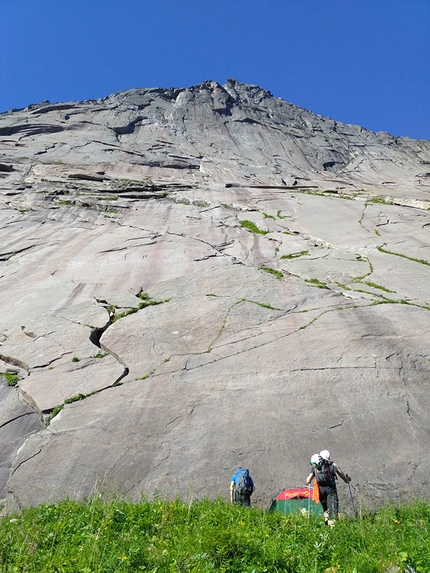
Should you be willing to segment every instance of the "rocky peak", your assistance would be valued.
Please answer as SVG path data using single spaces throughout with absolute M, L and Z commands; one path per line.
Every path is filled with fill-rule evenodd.
M 53 134 L 54 140 L 45 139 L 46 145 L 34 150 L 37 155 L 43 154 L 46 160 L 80 163 L 89 145 L 92 151 L 86 160 L 95 163 L 108 163 L 108 156 L 113 156 L 128 163 L 184 169 L 184 160 L 175 161 L 174 157 L 189 157 L 188 167 L 203 172 L 207 166 L 221 183 L 231 179 L 238 183 L 281 185 L 285 175 L 292 175 L 301 182 L 323 188 L 332 187 L 333 173 L 345 189 L 366 188 L 386 183 L 416 184 L 430 152 L 430 144 L 369 131 L 358 126 L 342 124 L 276 98 L 258 86 L 243 84 L 231 79 L 223 86 L 210 80 L 189 88 L 141 88 L 116 93 L 102 99 L 53 104 L 46 102 L 18 111 L 0 115 L 0 136 L 25 138 L 31 152 L 31 137 L 40 134 Z M 16 161 L 20 154 L 9 147 L 9 158 Z M 234 175 L 228 167 L 228 161 L 235 161 Z

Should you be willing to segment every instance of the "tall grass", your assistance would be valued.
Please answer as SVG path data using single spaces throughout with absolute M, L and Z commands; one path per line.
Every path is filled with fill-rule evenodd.
M 81 503 L 66 500 L 54 505 L 44 505 L 23 510 L 22 514 L 0 518 L 0 573 L 32 572 L 43 573 L 183 572 L 198 573 L 226 572 L 249 573 L 277 572 L 300 573 L 360 573 L 414 570 L 418 573 L 430 572 L 430 505 L 422 502 L 402 507 L 387 507 L 372 515 L 338 520 L 333 528 L 324 525 L 323 519 L 318 517 L 286 516 L 279 513 L 269 513 L 260 509 L 231 506 L 220 500 L 213 502 L 205 500 L 187 504 L 178 500 L 132 503 L 122 500 L 104 501 L 98 497 Z

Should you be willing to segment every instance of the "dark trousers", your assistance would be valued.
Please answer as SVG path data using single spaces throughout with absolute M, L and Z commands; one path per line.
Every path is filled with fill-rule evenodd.
M 320 501 L 323 508 L 324 512 L 328 512 L 330 520 L 337 517 L 339 509 L 338 493 L 337 492 L 336 485 L 323 486 L 319 486 Z
M 239 504 L 243 506 L 250 506 L 251 504 L 250 496 L 241 495 L 237 492 L 236 491 L 234 495 L 235 503 L 238 504 Z

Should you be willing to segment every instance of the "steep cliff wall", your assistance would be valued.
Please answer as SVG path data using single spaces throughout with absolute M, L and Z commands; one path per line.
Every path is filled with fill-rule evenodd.
M 249 467 L 257 485 L 256 502 L 263 505 L 282 487 L 304 483 L 311 454 L 325 447 L 352 477 L 357 497 L 365 505 L 426 494 L 428 485 L 430 300 L 429 292 L 430 264 L 430 142 L 398 138 L 333 121 L 272 97 L 268 91 L 229 80 L 223 87 L 211 81 L 186 89 L 136 89 L 92 101 L 54 104 L 46 102 L 0 115 L 0 372 L 9 374 L 0 378 L 0 445 L 2 452 L 0 487 L 7 509 L 67 497 L 82 498 L 97 490 L 115 490 L 135 498 L 158 490 L 162 495 L 226 495 L 231 474 L 239 463 Z

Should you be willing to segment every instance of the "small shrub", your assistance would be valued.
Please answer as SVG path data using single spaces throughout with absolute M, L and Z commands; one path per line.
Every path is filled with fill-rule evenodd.
M 77 356 L 73 356 L 72 358 L 72 362 L 73 362 L 75 363 L 80 361 L 80 360 Z

